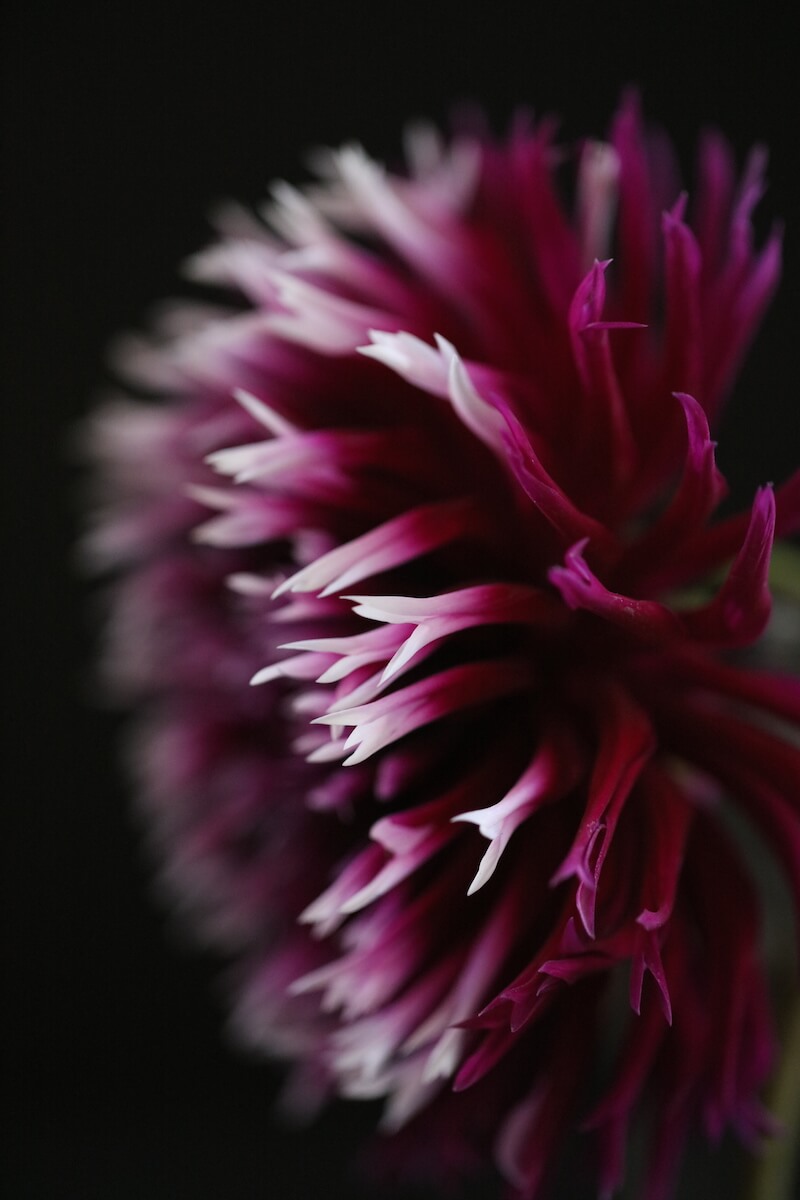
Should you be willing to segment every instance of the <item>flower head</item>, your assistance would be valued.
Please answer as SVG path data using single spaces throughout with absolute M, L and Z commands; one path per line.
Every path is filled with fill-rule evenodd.
M 295 1065 L 295 1095 L 307 1104 L 330 1095 L 385 1098 L 383 1124 L 414 1157 L 459 1169 L 489 1156 L 517 1193 L 533 1200 L 572 1131 L 594 1143 L 600 1194 L 611 1197 L 622 1180 L 629 1131 L 641 1107 L 651 1114 L 647 1200 L 670 1195 L 672 1165 L 691 1130 L 756 1139 L 769 1125 L 758 1098 L 774 1059 L 757 890 L 726 814 L 739 811 L 780 860 L 800 906 L 800 684 L 794 675 L 750 667 L 739 651 L 757 641 L 771 616 L 768 574 L 773 538 L 800 525 L 800 478 L 758 491 L 749 513 L 719 517 L 725 490 L 711 438 L 734 373 L 779 279 L 779 234 L 755 247 L 749 218 L 762 192 L 763 156 L 755 152 L 738 180 L 727 144 L 712 134 L 702 143 L 693 198 L 681 194 L 670 145 L 645 129 L 630 96 L 616 114 L 608 140 L 565 155 L 550 124 L 520 121 L 503 142 L 469 131 L 445 144 L 427 127 L 409 135 L 407 174 L 391 175 L 354 146 L 319 157 L 321 182 L 302 191 L 278 184 L 260 222 L 233 208 L 220 214 L 221 237 L 188 265 L 193 279 L 221 288 L 227 307 L 179 305 L 164 312 L 153 339 L 121 346 L 116 361 L 142 396 L 116 400 L 96 417 L 89 435 L 103 490 L 89 551 L 114 571 L 107 651 L 109 678 L 142 712 L 133 762 L 174 896 L 240 966 L 233 1022 L 244 1038 Z

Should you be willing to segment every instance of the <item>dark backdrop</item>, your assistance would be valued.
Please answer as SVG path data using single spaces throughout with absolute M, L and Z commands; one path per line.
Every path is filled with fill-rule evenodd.
M 205 208 L 226 194 L 254 202 L 272 176 L 298 176 L 305 147 L 358 137 L 378 157 L 395 154 L 403 121 L 422 114 L 442 120 L 454 98 L 478 98 L 500 124 L 520 101 L 564 114 L 566 134 L 601 133 L 623 83 L 640 82 L 649 114 L 671 127 L 688 164 L 694 131 L 708 121 L 725 128 L 740 153 L 760 138 L 772 147 L 772 186 L 763 212 L 788 219 L 786 280 L 731 409 L 720 462 L 744 500 L 761 480 L 783 477 L 798 460 L 795 372 L 800 285 L 797 72 L 788 35 L 763 6 L 694 5 L 684 13 L 675 3 L 528 5 L 275 2 L 98 6 L 30 0 L 9 6 L 4 43 L 6 208 L 3 334 L 8 335 L 3 478 L 13 489 L 3 508 L 13 539 L 3 559 L 8 610 L 2 640 L 8 651 L 4 806 L 8 936 L 4 975 L 15 1005 L 1 1036 L 14 1061 L 9 1195 L 34 1200 L 287 1200 L 351 1196 L 345 1164 L 363 1114 L 355 1109 L 329 1117 L 306 1138 L 277 1129 L 268 1115 L 276 1084 L 269 1068 L 239 1058 L 223 1044 L 213 965 L 175 945 L 153 900 L 113 750 L 115 722 L 88 703 L 90 627 L 70 566 L 75 530 L 74 480 L 64 452 L 70 428 L 104 386 L 103 346 L 116 330 L 137 324 L 150 302 L 177 289 L 176 264 L 206 240 Z

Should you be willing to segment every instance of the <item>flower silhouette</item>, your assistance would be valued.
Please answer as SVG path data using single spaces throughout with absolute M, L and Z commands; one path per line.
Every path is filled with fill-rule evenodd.
M 115 359 L 128 389 L 96 415 L 87 434 L 99 493 L 87 552 L 110 575 L 106 665 L 109 681 L 140 714 L 129 754 L 171 894 L 201 932 L 237 963 L 233 1023 L 242 1038 L 292 1064 L 293 1103 L 310 1106 L 334 1095 L 385 1099 L 382 1122 L 408 1169 L 436 1167 L 455 1177 L 490 1157 L 516 1194 L 536 1198 L 569 1136 L 592 1140 L 600 1195 L 611 1196 L 623 1180 L 628 1135 L 641 1110 L 650 1114 L 646 1198 L 668 1197 L 686 1135 L 699 1128 L 715 1139 L 729 1126 L 750 1142 L 770 1128 L 758 1097 L 775 1058 L 757 882 L 727 817 L 737 811 L 775 854 L 800 904 L 800 683 L 795 675 L 755 667 L 741 649 L 757 642 L 770 619 L 769 567 L 773 539 L 800 526 L 800 476 L 759 490 L 748 513 L 719 516 L 726 490 L 711 439 L 739 363 L 779 280 L 780 234 L 755 247 L 750 217 L 763 189 L 763 156 L 755 151 L 738 178 L 729 147 L 715 134 L 702 141 L 693 198 L 682 193 L 669 141 L 643 126 L 635 96 L 625 97 L 605 141 L 562 150 L 551 123 L 520 119 L 502 142 L 471 124 L 446 143 L 425 126 L 409 133 L 406 171 L 391 175 L 354 146 L 317 156 L 318 182 L 300 191 L 280 183 L 259 220 L 231 206 L 219 214 L 220 238 L 188 264 L 191 278 L 219 290 L 219 302 L 165 307 L 152 338 L 120 342 Z

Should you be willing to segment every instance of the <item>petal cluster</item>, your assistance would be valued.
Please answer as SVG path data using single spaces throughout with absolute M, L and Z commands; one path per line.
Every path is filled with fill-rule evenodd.
M 711 438 L 738 365 L 779 279 L 780 233 L 755 245 L 750 218 L 763 190 L 763 155 L 756 151 L 738 177 L 729 147 L 714 134 L 701 143 L 693 196 L 683 194 L 669 142 L 644 128 L 635 97 L 624 99 L 606 141 L 563 150 L 550 123 L 520 120 L 502 142 L 472 128 L 445 143 L 428 127 L 409 134 L 406 173 L 390 174 L 353 145 L 318 157 L 320 181 L 300 192 L 281 183 L 258 220 L 232 207 L 219 215 L 220 238 L 188 264 L 193 279 L 218 288 L 229 307 L 176 305 L 164 311 L 152 339 L 123 343 L 116 358 L 128 390 L 96 416 L 88 433 L 99 493 L 87 552 L 111 574 L 106 660 L 110 682 L 141 714 L 131 757 L 171 892 L 204 934 L 236 958 L 233 1025 L 247 1041 L 294 1064 L 293 1102 L 309 1106 L 333 1095 L 384 1099 L 383 1124 L 405 1165 L 464 1173 L 491 1159 L 514 1193 L 533 1200 L 557 1167 L 564 1140 L 580 1136 L 604 1198 L 621 1186 L 631 1127 L 647 1116 L 646 1200 L 669 1197 L 682 1145 L 698 1127 L 716 1140 L 728 1126 L 752 1142 L 770 1128 L 758 1098 L 775 1055 L 756 880 L 729 818 L 738 811 L 773 852 L 800 908 L 800 682 L 793 670 L 756 669 L 749 651 L 770 622 L 769 564 L 774 539 L 800 528 L 800 477 L 759 490 L 748 513 L 719 516 L 726 490 Z

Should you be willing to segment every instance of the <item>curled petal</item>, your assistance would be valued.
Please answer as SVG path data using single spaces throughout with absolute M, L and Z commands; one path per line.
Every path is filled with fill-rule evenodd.
M 565 557 L 565 566 L 551 568 L 547 576 L 561 593 L 569 608 L 589 611 L 614 623 L 644 642 L 657 643 L 676 638 L 681 632 L 681 625 L 674 613 L 657 601 L 638 600 L 608 591 L 590 569 L 583 558 L 583 551 L 588 541 L 584 539 L 569 550 Z
M 671 551 L 705 522 L 725 496 L 727 489 L 723 478 L 715 464 L 715 443 L 711 440 L 706 416 L 700 404 L 691 395 L 676 392 L 675 397 L 682 406 L 687 426 L 688 441 L 686 458 L 681 482 L 668 507 L 640 539 L 626 553 L 622 569 L 626 577 L 642 582 L 642 578 L 653 565 L 657 566 L 670 556 Z
M 745 539 L 720 590 L 710 604 L 705 607 L 683 615 L 683 624 L 693 637 L 723 645 L 745 645 L 756 639 L 764 629 L 771 611 L 771 600 L 768 584 L 769 564 L 775 528 L 775 499 L 772 489 L 768 487 L 758 491 Z

